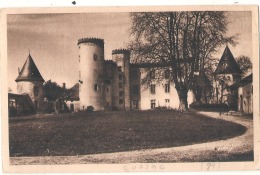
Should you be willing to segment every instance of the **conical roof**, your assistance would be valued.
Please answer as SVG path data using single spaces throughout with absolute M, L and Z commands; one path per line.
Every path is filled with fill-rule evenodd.
M 29 56 L 28 56 L 26 61 L 22 68 L 22 70 L 20 71 L 18 76 L 16 80 L 15 80 L 16 82 L 23 81 L 44 81 L 44 80 L 41 75 L 32 58 L 29 52 Z
M 228 46 L 227 45 L 224 51 L 217 67 L 217 68 L 214 73 L 217 74 L 227 74 L 240 73 L 240 74 L 242 73 L 240 69 L 240 67 L 234 58 Z

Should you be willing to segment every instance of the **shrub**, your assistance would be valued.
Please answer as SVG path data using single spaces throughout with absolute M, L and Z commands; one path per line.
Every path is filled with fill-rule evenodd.
M 227 104 L 204 104 L 192 103 L 191 105 L 190 103 L 190 108 L 192 109 L 204 111 L 213 111 L 218 112 L 222 111 L 224 112 L 229 111 L 229 108 Z
M 93 112 L 94 111 L 94 107 L 92 106 L 87 106 L 86 111 L 89 112 Z
M 169 109 L 165 106 L 159 106 L 155 108 L 153 109 L 155 110 L 165 110 Z

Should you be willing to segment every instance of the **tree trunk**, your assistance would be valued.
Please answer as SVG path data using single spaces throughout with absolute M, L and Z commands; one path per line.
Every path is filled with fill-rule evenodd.
M 188 110 L 187 94 L 187 93 L 188 92 L 180 90 L 178 93 L 179 99 L 179 112 L 181 112 L 181 113 Z

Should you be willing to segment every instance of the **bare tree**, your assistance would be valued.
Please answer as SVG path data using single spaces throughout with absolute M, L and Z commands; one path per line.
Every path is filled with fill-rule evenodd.
M 234 39 L 237 36 L 228 37 L 224 36 L 227 30 L 227 14 L 224 12 L 217 12 L 214 11 L 210 12 L 171 12 L 149 13 L 131 13 L 132 23 L 131 33 L 134 37 L 134 40 L 129 44 L 134 59 L 134 63 L 147 63 L 159 66 L 148 67 L 144 70 L 148 72 L 146 77 L 142 81 L 143 84 L 148 84 L 152 81 L 149 74 L 156 69 L 159 72 L 168 69 L 171 71 L 170 78 L 175 85 L 178 95 L 180 103 L 179 108 L 180 111 L 184 111 L 188 108 L 187 101 L 187 92 L 191 89 L 194 82 L 194 77 L 197 76 L 203 75 L 204 67 L 206 61 L 216 50 L 220 45 L 227 43 L 235 44 Z M 161 73 L 158 73 L 157 80 L 162 78 Z

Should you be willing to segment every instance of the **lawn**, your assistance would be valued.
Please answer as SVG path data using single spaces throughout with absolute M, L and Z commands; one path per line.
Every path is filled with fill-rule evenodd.
M 45 115 L 34 117 L 9 119 L 9 139 L 10 156 L 61 156 L 78 155 L 102 153 L 134 150 L 156 148 L 160 148 L 187 145 L 198 143 L 214 141 L 234 137 L 242 134 L 247 130 L 243 126 L 222 120 L 210 118 L 191 112 L 180 114 L 174 111 L 133 111 L 129 112 L 123 111 L 117 111 L 113 112 L 97 112 L 89 113 L 83 112 L 67 114 L 56 114 L 49 116 Z

